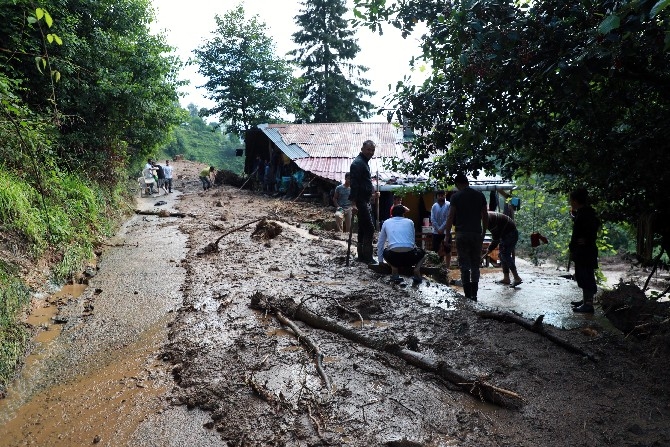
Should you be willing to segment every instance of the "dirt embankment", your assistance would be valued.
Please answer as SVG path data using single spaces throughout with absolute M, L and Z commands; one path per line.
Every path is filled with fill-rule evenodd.
M 670 446 L 670 390 L 665 379 L 670 345 L 665 337 L 639 339 L 611 329 L 599 308 L 595 317 L 571 315 L 569 303 L 578 293 L 576 286 L 557 271 L 519 263 L 524 282 L 517 290 L 495 284 L 499 270 L 488 269 L 482 280 L 478 304 L 465 299 L 457 289 L 426 278 L 419 286 L 391 284 L 386 276 L 355 262 L 346 266 L 346 235 L 320 230 L 332 211 L 317 204 L 285 201 L 222 185 L 203 193 L 197 186 L 199 166 L 180 161 L 174 167 L 184 180 L 175 182 L 182 197 L 168 204 L 186 218 L 144 217 L 137 231 L 167 226 L 187 236 L 186 252 L 176 265 L 184 283 L 166 296 L 177 299 L 176 312 L 170 312 L 167 337 L 152 358 L 166 362 L 156 368 L 170 375 L 154 374 L 175 386 L 164 394 L 160 406 L 129 431 L 119 426 L 116 437 L 131 445 L 155 445 L 306 446 L 329 445 L 364 446 Z M 520 312 L 530 324 L 542 313 L 554 326 L 538 322 L 530 327 L 490 318 L 491 310 Z M 103 330 L 109 320 L 95 310 L 92 317 Z M 101 445 L 114 445 L 109 433 L 101 438 Z M 150 205 L 163 197 L 140 199 Z M 114 412 L 114 401 L 100 407 Z M 83 335 L 85 321 L 75 332 Z M 106 299 L 106 290 L 94 300 Z M 25 431 L 36 427 L 26 422 Z

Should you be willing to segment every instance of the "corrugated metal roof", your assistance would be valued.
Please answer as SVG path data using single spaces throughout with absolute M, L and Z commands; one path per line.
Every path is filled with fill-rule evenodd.
M 293 160 L 297 158 L 308 157 L 311 156 L 298 145 L 289 143 L 286 143 L 281 134 L 277 128 L 269 128 L 267 124 L 262 124 L 257 127 L 262 130 L 267 137 L 285 154 L 291 159 Z
M 393 124 L 385 122 L 372 123 L 355 122 L 351 123 L 272 124 L 262 124 L 257 127 L 288 157 L 301 169 L 322 178 L 339 183 L 343 181 L 345 173 L 349 172 L 351 163 L 359 153 L 364 141 L 371 140 L 375 142 L 376 148 L 374 157 L 368 162 L 373 178 L 378 172 L 381 189 L 395 188 L 403 184 L 408 185 L 425 182 L 427 178 L 406 178 L 404 174 L 391 171 L 384 167 L 384 160 L 388 158 L 405 158 L 403 143 L 404 142 L 402 129 Z M 498 183 L 500 179 L 490 179 L 481 177 L 472 183 Z M 387 184 L 394 177 L 394 181 Z
M 369 163 L 373 176 L 378 170 L 380 180 L 385 181 L 398 174 L 386 170 L 380 160 L 387 157 L 403 157 L 403 138 L 402 129 L 388 122 L 371 123 L 354 122 L 350 123 L 274 124 L 262 124 L 258 127 L 280 150 L 303 170 L 320 177 L 342 183 L 345 173 L 349 171 L 352 161 L 359 154 L 363 141 L 370 140 L 375 142 L 376 149 L 374 158 Z
M 258 127 L 267 133 L 271 129 L 277 131 L 281 137 L 282 141 L 286 146 L 297 145 L 311 157 L 341 157 L 354 158 L 359 154 L 363 141 L 370 140 L 375 142 L 376 147 L 375 156 L 380 157 L 390 157 L 397 156 L 402 150 L 403 137 L 401 128 L 386 122 L 372 123 L 353 122 L 355 123 L 323 123 L 301 124 L 269 124 L 266 128 Z M 287 153 L 290 158 L 295 159 Z

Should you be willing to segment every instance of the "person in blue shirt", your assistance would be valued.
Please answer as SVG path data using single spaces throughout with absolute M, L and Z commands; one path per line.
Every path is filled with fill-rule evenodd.
M 430 218 L 433 230 L 432 249 L 438 253 L 443 253 L 444 265 L 448 271 L 451 264 L 451 234 L 446 234 L 446 224 L 450 206 L 450 202 L 446 200 L 446 195 L 445 191 L 436 191 L 436 200 L 431 209 L 431 214 Z

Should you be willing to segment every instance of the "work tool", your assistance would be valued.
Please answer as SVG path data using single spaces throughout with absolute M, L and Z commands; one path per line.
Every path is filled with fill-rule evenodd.
M 349 230 L 348 243 L 347 253 L 346 260 L 346 265 L 348 268 L 350 261 L 350 255 L 352 239 L 353 227 L 353 219 L 354 217 L 352 216 Z

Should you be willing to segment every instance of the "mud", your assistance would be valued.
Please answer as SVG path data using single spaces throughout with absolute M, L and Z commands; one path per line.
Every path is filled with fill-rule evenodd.
M 427 276 L 417 287 L 408 279 L 399 286 L 355 261 L 346 267 L 346 235 L 320 230 L 322 222 L 331 220 L 331 211 L 318 204 L 280 200 L 222 185 L 203 193 L 197 190 L 198 165 L 177 161 L 179 200 L 168 196 L 168 207 L 189 216 L 183 219 L 137 216 L 127 224 L 116 243 L 103 254 L 99 272 L 83 295 L 60 311 L 68 320 L 56 342 L 63 345 L 45 367 L 51 380 L 34 380 L 34 392 L 24 392 L 23 405 L 0 408 L 10 445 L 80 445 L 98 441 L 99 445 L 373 446 L 377 445 L 434 446 L 670 446 L 670 403 L 666 372 L 670 343 L 665 339 L 644 340 L 624 336 L 607 322 L 600 307 L 594 316 L 573 315 L 568 302 L 580 296 L 574 282 L 561 277 L 567 272 L 518 262 L 524 283 L 514 290 L 497 284 L 499 269 L 485 269 L 477 304 L 461 296 L 459 287 L 450 287 Z M 476 379 L 520 395 L 515 405 L 490 404 L 435 374 L 415 367 L 393 353 L 368 347 L 295 320 L 295 324 L 323 353 L 323 369 L 333 386 L 327 389 L 313 356 L 295 336 L 271 314 L 250 308 L 251 298 L 259 294 L 279 300 L 288 299 L 355 333 L 418 353 Z M 581 357 L 520 326 L 477 317 L 477 310 L 514 311 L 531 321 L 543 314 L 547 330 L 597 357 L 597 362 Z M 171 236 L 175 254 L 159 258 L 145 255 L 163 245 L 166 234 Z M 260 227 L 249 223 L 264 216 L 274 225 L 252 236 Z M 83 302 L 88 298 L 94 304 L 93 313 L 85 318 Z M 108 376 L 106 389 L 87 382 Z M 150 209 L 155 198 L 143 198 L 139 203 Z M 220 238 L 217 251 L 205 249 Z

